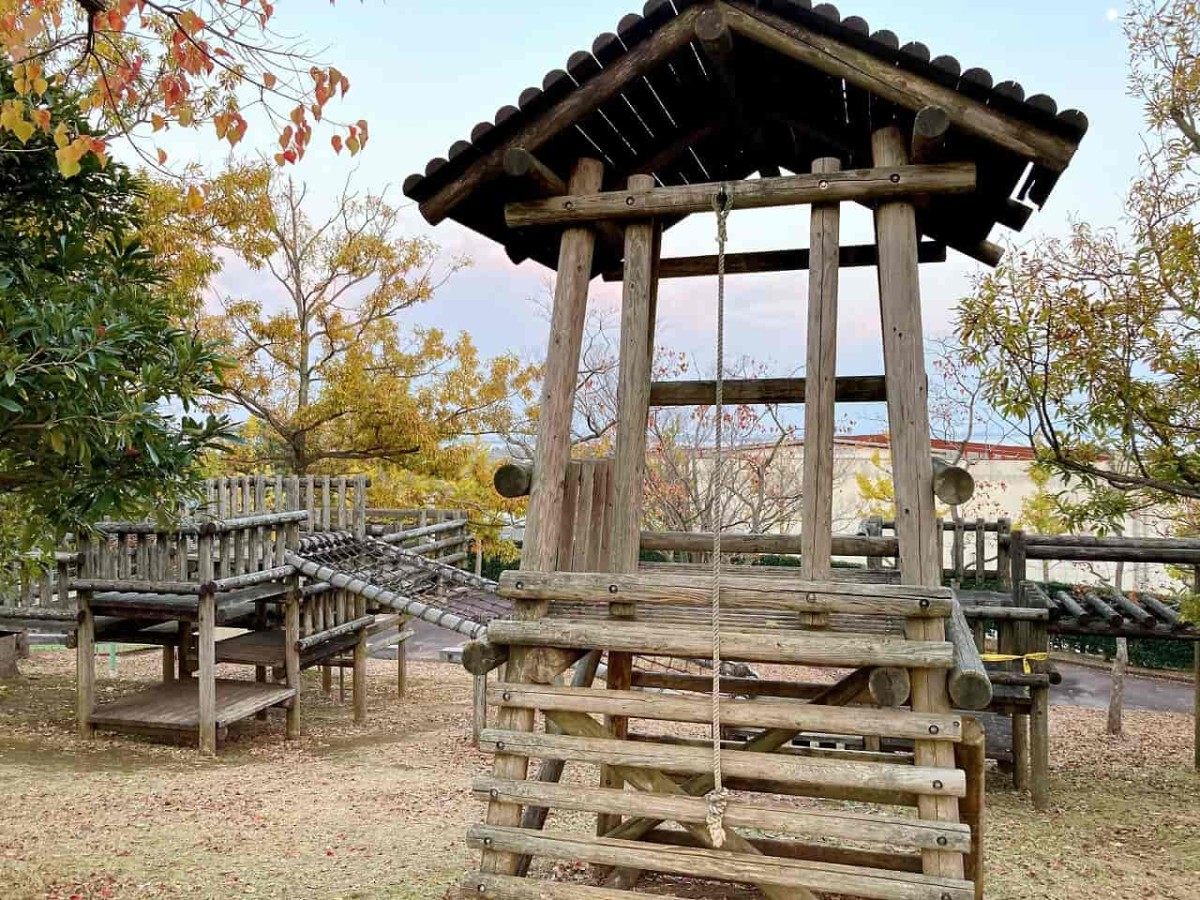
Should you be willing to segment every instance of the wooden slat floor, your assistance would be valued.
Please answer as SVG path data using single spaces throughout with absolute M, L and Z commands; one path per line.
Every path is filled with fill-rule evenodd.
M 114 702 L 98 706 L 91 718 L 91 723 L 99 728 L 136 731 L 140 728 L 155 732 L 166 731 L 190 732 L 198 730 L 198 681 L 193 679 L 154 686 Z M 295 694 L 295 690 L 284 685 L 217 679 L 216 684 L 216 716 L 218 728 L 251 716 L 259 711 L 289 701 Z
M 284 642 L 284 633 L 278 630 L 252 631 L 218 641 L 215 647 L 216 659 L 217 663 L 237 663 L 250 665 L 281 666 L 285 665 Z

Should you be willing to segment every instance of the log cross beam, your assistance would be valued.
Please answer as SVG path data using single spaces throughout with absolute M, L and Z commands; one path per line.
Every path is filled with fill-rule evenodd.
M 974 192 L 976 185 L 975 163 L 947 163 L 934 165 L 884 166 L 831 173 L 807 174 L 720 183 L 707 183 L 573 195 L 508 204 L 504 210 L 508 227 L 575 225 L 606 220 L 622 220 L 681 215 L 712 210 L 713 199 L 724 190 L 736 209 L 765 208 L 792 205 L 854 201 L 870 202 L 931 194 L 957 194 Z

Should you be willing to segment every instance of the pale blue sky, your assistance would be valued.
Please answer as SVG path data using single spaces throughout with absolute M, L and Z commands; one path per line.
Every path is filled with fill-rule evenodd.
M 477 0 L 367 0 L 330 5 L 326 0 L 289 0 L 276 6 L 279 30 L 305 36 L 349 76 L 354 86 L 335 115 L 370 120 L 371 144 L 356 162 L 356 186 L 377 191 L 389 184 L 397 202 L 400 182 L 504 105 L 603 31 L 614 30 L 630 0 L 594 0 L 576 4 L 545 0 L 482 3 Z M 1092 128 L 1045 211 L 1034 216 L 1024 234 L 1063 233 L 1071 217 L 1117 225 L 1123 191 L 1137 164 L 1141 126 L 1139 106 L 1126 95 L 1126 47 L 1115 15 L 1123 7 L 1090 0 L 912 0 L 900 8 L 883 0 L 854 0 L 838 5 L 843 15 L 862 15 L 874 29 L 891 28 L 903 41 L 922 40 L 937 54 L 954 54 L 965 67 L 984 66 L 999 80 L 1016 79 L 1031 93 L 1049 93 L 1063 108 L 1078 107 L 1088 114 Z M 449 253 L 466 253 L 475 267 L 454 277 L 430 304 L 406 314 L 405 323 L 469 331 L 486 355 L 512 350 L 535 357 L 544 351 L 546 326 L 531 298 L 542 294 L 547 271 L 532 262 L 514 268 L 497 246 L 449 221 L 431 230 L 411 207 L 405 220 L 413 233 L 429 234 Z M 729 286 L 728 346 L 730 355 L 751 354 L 780 374 L 794 372 L 803 364 L 806 276 L 791 274 L 737 278 Z M 839 368 L 844 375 L 882 372 L 873 271 L 845 272 L 842 279 Z M 715 285 L 709 278 L 664 283 L 660 305 L 659 341 L 710 361 Z M 732 250 L 799 247 L 807 244 L 806 208 L 736 213 L 731 222 Z M 944 330 L 955 300 L 967 291 L 977 264 L 951 253 L 951 263 L 923 269 L 926 331 Z M 334 195 L 352 164 L 328 150 L 328 133 L 322 133 L 308 158 L 295 170 L 320 198 Z M 667 255 L 712 252 L 714 238 L 712 217 L 697 216 L 667 233 Z M 870 221 L 865 211 L 847 208 L 842 235 L 845 243 L 870 239 Z M 231 269 L 220 281 L 224 290 L 246 292 L 262 289 L 257 275 Z M 612 304 L 617 288 L 597 283 L 592 300 Z M 247 142 L 261 147 L 270 142 L 265 130 L 252 130 Z M 210 149 L 204 162 L 219 161 Z

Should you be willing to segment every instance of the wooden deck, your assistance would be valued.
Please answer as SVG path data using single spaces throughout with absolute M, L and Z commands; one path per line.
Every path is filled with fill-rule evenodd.
M 198 733 L 199 701 L 197 679 L 157 685 L 117 701 L 99 706 L 90 717 L 91 724 L 99 729 L 156 735 L 185 735 Z M 216 724 L 219 731 L 232 723 L 252 716 L 259 711 L 287 702 L 295 696 L 295 690 L 285 685 L 219 679 L 216 683 Z
M 216 662 L 273 667 L 283 667 L 285 663 L 284 633 L 280 630 L 252 631 L 216 642 Z M 327 663 L 330 657 L 352 648 L 359 641 L 356 634 L 349 635 L 309 649 L 300 654 L 301 669 L 322 663 Z

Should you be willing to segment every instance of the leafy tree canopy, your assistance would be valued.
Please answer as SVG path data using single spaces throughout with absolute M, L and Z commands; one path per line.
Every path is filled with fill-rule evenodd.
M 274 5 L 266 0 L 187 0 L 169 4 L 143 0 L 0 0 L 0 57 L 13 67 L 13 89 L 0 107 L 0 131 L 24 146 L 38 133 L 54 137 L 56 166 L 67 178 L 81 173 L 85 158 L 104 163 L 108 152 L 107 140 L 78 127 L 76 120 L 60 118 L 51 99 L 53 87 L 66 87 L 80 97 L 78 111 L 106 134 L 125 135 L 148 163 L 158 167 L 167 164 L 166 152 L 154 144 L 154 135 L 170 127 L 211 128 L 219 139 L 237 145 L 251 127 L 245 113 L 255 106 L 277 134 L 277 164 L 294 163 L 305 154 L 331 100 L 345 96 L 351 82 L 337 67 L 314 63 L 305 45 L 273 31 Z M 368 123 L 336 124 L 330 140 L 334 151 L 355 154 L 368 142 Z M 193 202 L 203 202 L 200 188 L 192 187 Z
M 531 399 L 536 371 L 511 354 L 484 361 L 468 335 L 450 336 L 437 329 L 403 330 L 397 314 L 431 298 L 448 273 L 438 268 L 437 248 L 427 240 L 401 234 L 398 210 L 383 196 L 342 191 L 328 216 L 314 217 L 306 188 L 268 166 L 236 164 L 207 184 L 209 201 L 198 214 L 188 210 L 186 191 L 177 185 L 160 184 L 151 209 L 159 219 L 146 235 L 203 285 L 206 256 L 211 263 L 220 252 L 232 253 L 263 275 L 261 286 L 248 296 L 221 295 L 200 317 L 200 329 L 229 347 L 237 363 L 226 380 L 222 397 L 248 419 L 245 443 L 228 461 L 239 469 L 275 468 L 300 474 L 392 465 L 418 476 L 455 481 L 476 464 L 477 442 L 508 431 Z M 449 273 L 464 263 L 451 260 Z
M 4 512 L 0 551 L 27 549 L 102 518 L 145 514 L 173 507 L 192 485 L 194 458 L 229 434 L 224 419 L 190 415 L 204 393 L 217 388 L 224 360 L 216 348 L 174 324 L 175 298 L 163 285 L 157 258 L 133 237 L 139 224 L 135 210 L 143 185 L 120 165 L 87 158 L 70 183 L 57 177 L 53 137 L 39 134 L 24 141 L 0 132 L 0 508 Z M 55 88 L 47 88 L 48 101 L 66 121 L 78 116 L 75 104 Z M 0 69 L 0 102 L 15 95 L 11 73 Z
M 961 305 L 957 326 L 967 360 L 982 371 L 987 400 L 1003 415 L 1021 424 L 1048 470 L 1085 489 L 1082 502 L 1063 493 L 1064 527 L 1118 522 L 1144 508 L 1169 517 L 1174 531 L 1195 531 L 1200 525 L 1200 254 L 1196 216 L 1200 190 L 1197 167 L 1200 162 L 1200 8 L 1188 0 L 1135 3 L 1125 23 L 1132 53 L 1131 92 L 1144 102 L 1149 133 L 1141 171 L 1128 192 L 1125 229 L 1104 229 L 1079 222 L 1067 238 L 1043 240 L 1012 253 Z

